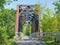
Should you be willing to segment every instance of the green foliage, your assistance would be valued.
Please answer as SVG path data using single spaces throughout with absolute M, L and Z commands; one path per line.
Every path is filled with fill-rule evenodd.
M 0 0 L 0 8 L 2 8 L 4 6 L 5 2 L 5 0 Z
M 58 2 L 54 2 L 54 5 L 57 7 L 55 8 L 56 12 L 58 21 L 58 29 L 60 33 L 60 0 Z
M 5 26 L 7 29 L 6 30 L 8 34 L 9 35 L 11 35 L 8 37 L 13 36 L 14 30 L 14 28 L 13 28 L 15 25 L 15 10 L 11 9 L 12 10 L 5 9 L 0 12 L 2 14 L 0 16 L 2 21 L 1 22 L 1 26 Z
M 8 36 L 6 32 L 6 28 L 4 27 L 0 27 L 0 45 L 7 45 L 7 40 Z
M 54 36 L 58 36 L 60 34 L 55 34 L 51 32 L 59 32 L 58 27 L 57 23 L 58 25 L 58 21 L 57 14 L 53 14 L 50 10 L 51 9 L 47 8 L 46 11 L 45 15 L 44 13 L 42 18 L 42 22 L 41 25 L 42 23 L 42 28 L 43 32 L 46 32 L 47 33 L 44 39 L 45 39 L 45 41 L 54 39 L 53 40 L 55 39 L 51 37 Z M 50 32 L 52 33 L 49 33 Z
M 8 44 L 10 38 L 11 40 L 14 36 L 14 32 L 15 22 L 15 17 L 16 11 L 12 9 L 11 10 L 7 9 L 2 9 L 4 10 L 0 10 L 0 44 L 3 45 L 8 45 L 9 43 Z M 11 43 L 11 42 L 10 41 L 10 43 Z
M 56 9 L 56 13 L 60 13 L 60 0 L 59 1 L 52 3 L 56 6 L 55 11 Z
M 51 14 L 51 12 L 48 8 L 48 10 L 45 11 L 47 11 L 46 14 L 43 15 L 42 23 L 42 27 L 43 31 L 57 31 L 58 25 L 57 27 L 58 22 L 57 15 L 55 14 Z
M 18 0 L 0 0 L 0 9 L 4 8 L 4 5 L 7 4 L 9 5 L 11 2 L 16 1 Z
M 23 33 L 27 35 L 30 35 L 31 31 L 31 21 L 29 25 L 29 23 L 24 23 L 22 30 L 23 28 Z
M 34 12 L 39 15 L 40 15 L 41 11 L 41 9 L 40 4 L 35 4 L 34 8 Z

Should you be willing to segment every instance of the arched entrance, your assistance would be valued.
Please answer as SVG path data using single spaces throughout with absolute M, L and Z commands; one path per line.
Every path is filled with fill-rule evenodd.
M 18 33 L 17 34 L 21 32 L 25 32 L 25 35 L 27 31 L 28 32 L 27 36 L 28 35 L 30 34 L 38 31 L 38 24 L 39 26 L 38 18 L 34 11 L 34 5 L 18 5 L 17 8 L 16 20 L 15 31 L 16 33 L 14 34 Z

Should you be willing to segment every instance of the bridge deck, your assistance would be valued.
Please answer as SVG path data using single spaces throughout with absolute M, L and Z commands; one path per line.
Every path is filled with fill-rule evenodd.
M 31 40 L 23 40 L 19 41 L 15 44 L 18 45 L 46 45 L 45 42 L 41 41 Z

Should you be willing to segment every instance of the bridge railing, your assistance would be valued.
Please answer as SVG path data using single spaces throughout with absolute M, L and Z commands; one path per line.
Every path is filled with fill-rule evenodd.
M 60 40 L 60 32 L 34 32 L 36 33 L 32 33 L 30 36 L 30 38 L 34 39 L 35 40 L 44 40 L 42 41 L 49 39 L 47 40 L 51 39 L 49 40 L 54 40 L 56 43 L 56 40 Z

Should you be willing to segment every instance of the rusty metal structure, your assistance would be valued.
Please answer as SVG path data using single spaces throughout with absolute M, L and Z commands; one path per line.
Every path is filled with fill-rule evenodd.
M 17 33 L 22 32 L 22 27 L 24 22 L 29 23 L 31 22 L 31 33 L 37 32 L 38 30 L 38 26 L 39 24 L 37 14 L 35 14 L 34 9 L 34 5 L 17 5 L 16 18 L 16 20 L 15 31 L 15 35 L 16 33 L 19 34 Z

